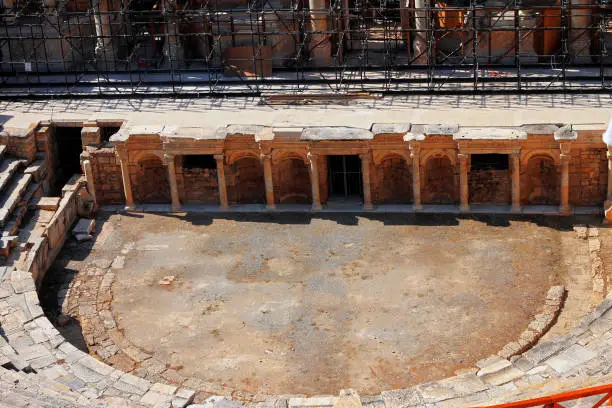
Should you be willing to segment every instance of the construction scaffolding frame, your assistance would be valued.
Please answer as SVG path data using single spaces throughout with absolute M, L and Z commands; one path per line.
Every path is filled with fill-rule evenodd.
M 610 92 L 612 84 L 612 7 L 606 0 L 3 0 L 0 16 L 0 98 L 22 97 L 193 96 L 340 94 L 430 94 Z

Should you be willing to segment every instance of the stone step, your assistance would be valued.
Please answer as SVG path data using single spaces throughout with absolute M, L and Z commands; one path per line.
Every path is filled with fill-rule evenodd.
M 18 237 L 16 236 L 3 236 L 1 237 L 0 238 L 0 256 L 8 257 L 12 248 L 16 246 L 18 241 Z
M 10 183 L 13 176 L 20 168 L 24 163 L 24 161 L 17 159 L 5 158 L 0 165 L 0 192 L 5 190 Z
M 13 235 L 18 235 L 19 230 L 22 220 L 27 212 L 29 203 L 33 197 L 37 194 L 41 186 L 40 183 L 31 183 L 28 187 L 23 197 L 23 202 L 16 207 L 13 211 L 12 215 L 6 223 L 2 232 L 2 236 Z
M 9 189 L 5 191 L 0 203 L 0 226 L 5 226 L 14 209 L 23 202 L 24 196 L 28 189 L 33 177 L 29 174 L 20 174 L 15 183 L 13 183 Z

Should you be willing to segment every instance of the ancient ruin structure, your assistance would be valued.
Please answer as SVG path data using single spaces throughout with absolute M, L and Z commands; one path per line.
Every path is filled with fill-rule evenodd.
M 315 212 L 328 204 L 347 202 L 369 211 L 375 206 L 394 205 L 408 211 L 435 210 L 436 206 L 453 206 L 460 211 L 469 212 L 471 207 L 485 204 L 498 206 L 497 211 L 521 212 L 522 208 L 568 214 L 575 208 L 601 207 L 611 192 L 609 186 L 607 148 L 601 140 L 602 129 L 583 129 L 550 125 L 526 126 L 515 128 L 473 128 L 448 125 L 372 124 L 371 130 L 339 127 L 283 128 L 235 125 L 213 130 L 176 127 L 145 128 L 124 126 L 110 140 L 114 147 L 104 147 L 100 139 L 100 126 L 83 127 L 84 152 L 81 156 L 98 204 L 125 203 L 130 208 L 140 204 L 160 203 L 171 204 L 174 211 L 187 204 L 227 207 L 237 204 L 265 204 L 269 210 L 291 204 L 309 204 Z

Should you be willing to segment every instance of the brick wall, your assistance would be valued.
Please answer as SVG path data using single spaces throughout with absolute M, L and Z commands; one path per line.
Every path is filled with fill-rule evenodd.
M 199 203 L 215 205 L 219 205 L 218 177 L 216 169 L 206 169 L 200 168 L 186 169 L 181 167 L 177 167 L 177 182 L 181 203 Z
M 171 203 L 171 194 L 169 185 L 167 168 L 163 164 L 157 157 L 152 157 L 141 160 L 138 164 L 130 166 L 130 170 L 133 194 L 136 203 Z
M 411 203 L 413 199 L 412 188 L 412 177 L 409 166 L 404 159 L 393 157 L 382 161 L 374 170 L 371 174 L 373 175 L 372 180 L 373 198 L 375 203 L 380 204 L 400 204 Z
M 300 159 L 287 159 L 273 164 L 273 172 L 275 199 L 277 203 L 287 204 L 296 203 L 312 203 L 312 197 L 309 170 L 306 164 Z
M 583 149 L 577 150 L 573 149 L 571 153 L 570 170 L 570 204 L 575 205 L 588 205 L 592 206 L 601 205 L 604 201 L 606 197 L 607 183 L 607 161 L 605 148 L 600 149 Z
M 236 203 L 248 204 L 253 203 L 265 203 L 265 183 L 262 163 L 257 159 L 249 157 L 236 161 L 232 166 L 228 166 L 226 172 L 226 179 L 228 190 L 228 199 L 231 204 Z
M 112 148 L 105 148 L 87 152 L 90 158 L 96 194 L 96 201 L 100 204 L 116 204 L 125 203 L 125 199 L 123 186 L 121 169 L 120 164 Z
M 511 200 L 511 182 L 509 170 L 472 170 L 469 174 L 469 202 L 472 204 L 510 204 Z
M 422 183 L 421 184 L 421 194 L 422 202 L 428 204 L 452 204 L 458 202 L 458 183 L 455 182 L 455 169 L 450 161 L 446 156 L 439 158 L 430 158 L 421 170 Z
M 536 157 L 529 160 L 526 171 L 521 178 L 521 200 L 522 204 L 533 205 L 560 205 L 560 170 L 552 159 L 543 157 Z

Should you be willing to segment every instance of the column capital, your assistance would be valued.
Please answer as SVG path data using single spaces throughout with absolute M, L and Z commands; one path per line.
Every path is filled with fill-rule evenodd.
M 469 154 L 467 153 L 457 153 L 457 158 L 461 161 L 465 161 L 469 158 Z
M 410 143 L 408 146 L 408 148 L 410 152 L 410 157 L 413 158 L 418 157 L 420 154 L 421 148 L 420 144 L 416 143 Z
M 215 154 L 213 155 L 214 159 L 218 162 L 224 162 L 225 154 L 221 153 L 222 154 Z
M 360 152 L 359 156 L 362 161 L 370 161 L 372 158 L 371 151 L 367 151 L 369 152 L 361 153 Z
M 175 157 L 175 155 L 171 153 L 164 153 L 164 159 L 165 159 L 167 163 L 173 161 Z
M 263 160 L 271 160 L 272 158 L 272 154 L 270 153 L 261 153 L 260 155 L 260 159 Z
M 123 162 L 123 161 L 127 162 L 128 160 L 128 151 L 127 146 L 125 147 L 120 148 L 117 146 L 116 145 L 115 152 L 116 156 L 120 159 L 119 160 Z

